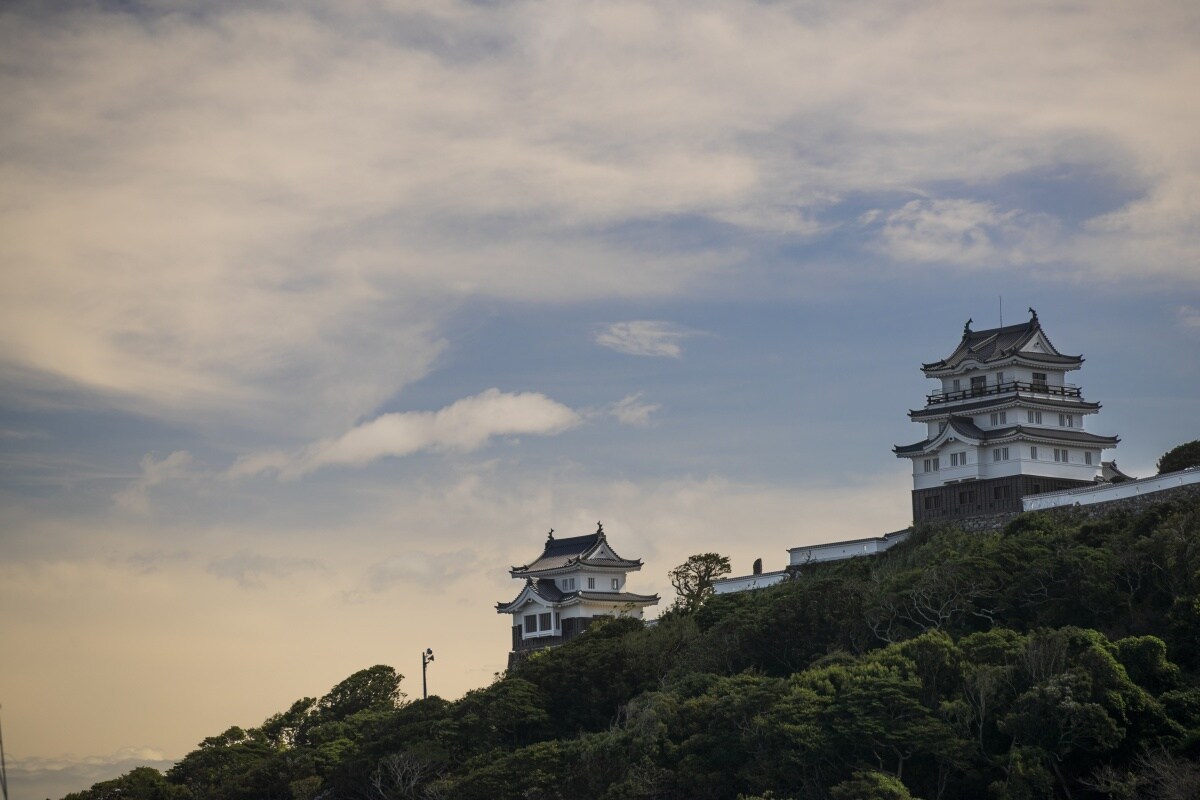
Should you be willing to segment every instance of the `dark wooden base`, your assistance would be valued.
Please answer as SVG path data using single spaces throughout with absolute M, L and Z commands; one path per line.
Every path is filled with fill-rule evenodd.
M 1021 498 L 1030 495 L 1095 485 L 1091 482 L 1031 475 L 1019 475 L 992 479 L 969 481 L 912 491 L 913 523 L 945 521 L 972 517 L 1022 511 Z

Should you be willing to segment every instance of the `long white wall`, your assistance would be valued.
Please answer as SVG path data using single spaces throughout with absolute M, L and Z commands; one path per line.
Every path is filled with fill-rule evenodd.
M 1193 467 L 1185 470 L 1147 478 L 1097 486 L 1029 496 L 1022 500 L 1023 511 L 1031 511 L 1078 505 L 1087 505 L 1131 498 L 1164 490 L 1200 483 L 1200 467 Z
M 714 592 L 720 594 L 733 593 L 762 588 L 783 582 L 787 575 L 786 570 L 774 572 L 714 580 L 713 584 Z

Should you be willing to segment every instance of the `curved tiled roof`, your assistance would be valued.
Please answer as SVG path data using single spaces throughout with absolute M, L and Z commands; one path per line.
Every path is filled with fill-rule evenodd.
M 640 569 L 642 561 L 622 559 L 607 542 L 602 526 L 598 525 L 597 531 L 589 535 L 555 539 L 552 530 L 548 537 L 542 553 L 530 563 L 512 567 L 510 573 L 515 577 L 524 577 L 550 573 L 571 567 L 582 566 L 631 570 Z M 612 554 L 612 559 L 599 554 L 603 549 Z
M 984 431 L 969 420 L 957 417 L 951 417 L 946 428 L 935 437 L 908 445 L 896 446 L 892 449 L 898 458 L 928 452 L 936 445 L 947 438 L 951 430 L 976 444 L 987 444 L 1017 439 L 1081 445 L 1091 445 L 1103 448 L 1113 447 L 1121 440 L 1116 436 L 1103 436 L 1077 429 L 1050 428 L 1018 425 Z
M 1002 395 L 968 403 L 951 405 L 947 404 L 931 406 L 922 409 L 909 411 L 909 417 L 914 420 L 925 420 L 942 416 L 983 411 L 1019 404 L 1024 407 L 1061 410 L 1075 412 L 1082 411 L 1087 412 L 1098 411 L 1101 407 L 1101 403 L 1073 400 L 1043 399 L 1014 395 Z
M 1083 361 L 1082 356 L 1069 356 L 1058 353 L 1042 329 L 1035 313 L 1030 320 L 1020 324 L 971 332 L 968 324 L 956 349 L 946 358 L 921 365 L 924 372 L 931 372 L 952 369 L 969 360 L 985 363 L 1016 357 L 1049 365 L 1076 366 Z M 1053 352 L 1024 351 L 1021 349 L 1040 335 Z
M 585 590 L 566 592 L 561 591 L 553 580 L 528 578 L 525 585 L 515 598 L 507 603 L 502 602 L 496 603 L 497 613 L 510 613 L 524 601 L 531 594 L 542 600 L 549 606 L 565 606 L 584 601 L 602 602 L 616 604 L 629 603 L 647 605 L 655 605 L 659 600 L 658 594 L 644 595 L 628 592 Z

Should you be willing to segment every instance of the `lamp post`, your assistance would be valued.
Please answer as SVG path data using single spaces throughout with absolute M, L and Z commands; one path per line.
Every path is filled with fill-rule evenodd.
M 427 666 L 429 663 L 434 661 L 434 655 L 431 648 L 428 648 L 421 654 L 422 658 L 422 677 L 423 699 L 427 699 L 427 680 L 426 676 Z

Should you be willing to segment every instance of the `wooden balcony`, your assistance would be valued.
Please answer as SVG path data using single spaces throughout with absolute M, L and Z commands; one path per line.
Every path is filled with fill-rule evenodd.
M 1057 386 L 1039 382 L 1007 381 L 1003 383 L 970 387 L 966 389 L 934 392 L 927 395 L 927 404 L 932 405 L 970 400 L 1012 393 L 1016 393 L 1062 399 L 1082 400 L 1082 393 L 1079 387 L 1072 385 Z

